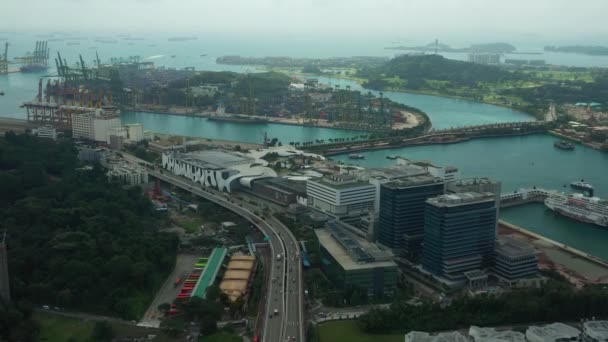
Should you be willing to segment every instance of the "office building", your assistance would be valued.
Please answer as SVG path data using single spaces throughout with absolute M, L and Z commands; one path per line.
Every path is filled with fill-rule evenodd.
M 411 259 L 415 259 L 420 255 L 424 233 L 424 213 L 427 199 L 444 193 L 444 182 L 440 178 L 425 174 L 413 176 L 400 180 L 382 184 L 380 194 L 380 211 L 376 234 L 377 241 L 382 245 L 392 249 L 395 254 L 402 254 Z
M 82 113 L 72 115 L 72 136 L 75 138 L 85 139 L 100 142 L 109 143 L 109 133 L 112 128 L 121 127 L 121 120 L 119 116 L 114 114 L 106 114 L 102 109 L 98 109 L 94 112 Z
M 190 153 L 166 152 L 162 154 L 162 164 L 163 168 L 178 176 L 182 176 L 200 184 L 205 187 L 212 187 L 221 191 L 230 192 L 236 188 L 245 187 L 250 189 L 252 181 L 263 178 L 273 177 L 277 176 L 276 172 L 265 165 L 269 165 L 265 160 L 248 157 L 238 153 L 221 150 L 205 150 Z
M 543 326 L 530 326 L 526 331 L 526 337 L 529 342 L 577 342 L 580 338 L 580 331 L 573 327 L 559 322 Z
M 143 140 L 144 140 L 144 134 L 143 125 L 139 123 L 136 123 L 132 124 L 128 124 L 124 125 L 125 130 L 126 128 L 127 134 L 127 140 L 131 142 L 139 142 Z
M 321 268 L 324 273 L 336 287 L 343 288 L 353 287 L 367 291 L 368 296 L 392 296 L 396 288 L 398 275 L 397 265 L 393 262 L 390 254 L 383 251 L 373 244 L 358 238 L 348 232 L 343 226 L 343 222 L 335 220 L 326 223 L 325 229 L 316 229 L 315 233 L 319 241 L 321 264 Z
M 496 236 L 497 210 L 494 193 L 481 193 L 469 192 L 443 195 L 427 199 L 424 217 L 424 247 L 422 263 L 424 269 L 437 277 L 455 285 L 466 280 L 465 272 L 488 268 L 493 264 L 494 243 Z
M 515 239 L 515 238 L 504 236 L 496 239 L 495 252 L 495 262 L 493 268 L 493 272 L 500 281 L 510 286 L 514 286 L 526 279 L 534 278 L 538 277 L 538 266 L 537 253 L 535 249 L 525 241 Z
M 361 217 L 369 214 L 373 209 L 374 203 L 375 189 L 373 185 L 349 175 L 331 175 L 318 179 L 312 179 L 307 181 L 307 205 L 312 209 L 334 218 L 348 221 L 358 223 Z
M 442 179 L 445 183 L 455 181 L 459 174 L 458 169 L 450 166 L 446 167 L 438 166 L 426 161 L 414 161 L 400 157 L 396 157 L 396 165 L 383 168 L 377 168 L 365 169 L 358 167 L 347 166 L 341 168 L 340 172 L 346 174 L 352 175 L 361 180 L 366 181 L 375 186 L 376 190 L 376 196 L 374 206 L 375 213 L 378 214 L 380 205 L 380 192 L 381 184 L 399 180 L 410 177 L 429 174 Z
M 583 323 L 583 331 L 580 339 L 584 342 L 608 342 L 608 321 L 587 321 Z

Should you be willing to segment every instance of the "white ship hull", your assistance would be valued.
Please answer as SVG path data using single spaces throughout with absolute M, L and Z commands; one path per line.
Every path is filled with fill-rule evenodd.
M 583 222 L 589 223 L 608 228 L 608 206 L 599 205 L 594 203 L 587 203 L 587 200 L 576 198 L 573 201 L 569 196 L 560 194 L 548 196 L 545 200 L 545 205 L 550 209 L 564 216 Z

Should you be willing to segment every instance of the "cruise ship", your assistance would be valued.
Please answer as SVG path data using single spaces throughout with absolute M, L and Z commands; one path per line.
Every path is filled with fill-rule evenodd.
M 595 197 L 586 197 L 581 194 L 571 194 L 555 193 L 548 196 L 545 200 L 545 205 L 550 209 L 555 211 L 560 214 L 580 221 L 594 224 L 608 228 L 608 201 Z

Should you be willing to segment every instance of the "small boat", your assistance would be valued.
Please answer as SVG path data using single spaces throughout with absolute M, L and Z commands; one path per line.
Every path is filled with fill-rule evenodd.
M 177 56 L 175 55 L 171 55 L 171 58 L 175 58 Z
M 394 155 L 392 156 L 386 156 L 386 159 L 394 160 L 398 158 L 398 156 L 394 156 Z
M 0 96 L 4 96 L 5 94 L 6 93 L 2 90 L 0 90 Z
M 365 157 L 363 155 L 359 154 L 349 154 L 348 157 L 350 159 L 364 159 Z
M 594 187 L 590 184 L 583 181 L 585 180 L 583 180 L 579 181 L 570 183 L 570 186 L 573 188 L 580 190 L 589 191 L 594 189 Z
M 565 150 L 573 150 L 574 148 L 574 144 L 570 142 L 563 140 L 559 141 L 554 142 L 554 147 Z
M 205 57 L 208 55 L 206 54 L 201 54 L 200 57 Z

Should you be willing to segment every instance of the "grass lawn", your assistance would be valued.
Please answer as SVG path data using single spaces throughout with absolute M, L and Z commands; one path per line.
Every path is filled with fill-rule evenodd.
M 81 342 L 89 341 L 94 328 L 95 322 L 66 317 L 57 315 L 40 312 L 35 312 L 32 317 L 40 326 L 39 341 L 57 342 L 76 341 Z M 164 335 L 160 334 L 160 330 L 115 323 L 110 323 L 114 332 L 116 337 L 125 336 L 145 336 L 149 334 L 158 335 L 153 341 L 157 342 L 172 341 L 172 339 Z
M 94 322 L 68 318 L 54 315 L 39 313 L 35 313 L 33 316 L 36 322 L 40 323 L 40 333 L 39 337 L 41 341 L 58 342 L 63 342 L 72 339 L 76 341 L 86 341 L 91 335 L 94 326 Z
M 195 213 L 187 212 L 185 213 L 180 213 L 172 216 L 173 221 L 174 219 L 175 224 L 181 227 L 188 233 L 198 233 L 200 230 L 200 226 L 204 224 L 204 220 Z
M 360 331 L 354 320 L 341 320 L 320 324 L 318 327 L 320 342 L 375 342 L 379 341 L 384 342 L 401 342 L 405 339 L 403 334 L 382 335 L 367 334 Z
M 242 338 L 239 336 L 222 332 L 223 333 L 218 333 L 208 336 L 204 337 L 200 337 L 199 340 L 201 342 L 241 342 Z

